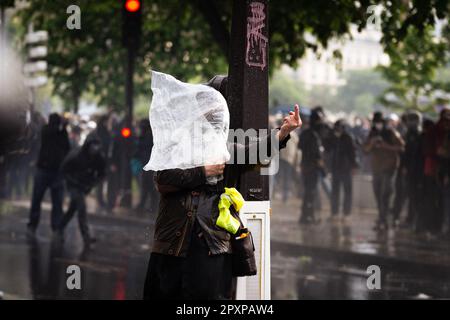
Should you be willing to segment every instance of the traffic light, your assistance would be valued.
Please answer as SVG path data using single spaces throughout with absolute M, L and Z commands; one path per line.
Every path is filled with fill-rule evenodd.
M 122 9 L 123 15 L 123 22 L 122 35 L 123 45 L 128 48 L 137 49 L 139 45 L 141 33 L 142 9 L 142 1 L 138 0 L 124 0 Z
M 126 127 L 124 127 L 123 129 L 122 127 L 121 133 L 122 137 L 127 139 L 127 138 L 131 137 L 131 135 L 132 133 L 130 128 Z
M 125 2 L 125 9 L 129 12 L 135 12 L 139 10 L 140 8 L 140 1 L 136 0 L 129 0 Z

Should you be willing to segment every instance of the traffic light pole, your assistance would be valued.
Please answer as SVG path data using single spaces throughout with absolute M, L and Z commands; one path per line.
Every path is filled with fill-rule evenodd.
M 131 136 L 123 137 L 124 141 L 125 153 L 122 157 L 122 193 L 121 206 L 130 208 L 132 205 L 132 183 L 131 160 L 133 149 L 133 93 L 133 79 L 136 56 L 140 41 L 141 29 L 142 3 L 138 0 L 124 0 L 122 10 L 123 25 L 122 28 L 122 43 L 127 50 L 126 67 L 125 92 L 126 116 L 125 124 L 131 132 Z
M 133 97 L 134 92 L 133 81 L 134 69 L 136 54 L 136 50 L 135 46 L 130 45 L 127 49 L 126 83 L 125 84 L 125 98 L 127 114 L 126 119 L 126 126 L 132 130 L 133 126 L 133 108 L 134 104 Z M 133 147 L 133 133 L 132 136 L 126 139 L 125 142 L 126 153 L 124 157 L 123 174 L 123 192 L 121 204 L 124 207 L 131 208 L 132 204 L 132 179 L 131 166 L 130 166 Z

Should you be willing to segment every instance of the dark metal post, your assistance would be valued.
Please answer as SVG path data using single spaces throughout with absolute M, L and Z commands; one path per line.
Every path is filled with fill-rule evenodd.
M 231 34 L 231 46 L 229 72 L 228 102 L 231 116 L 231 128 L 254 129 L 268 129 L 268 69 L 269 65 L 268 56 L 268 0 L 253 1 L 249 0 L 233 0 L 233 12 Z M 263 176 L 258 172 L 247 172 L 241 178 L 239 187 L 246 200 L 269 200 L 269 193 L 268 176 Z
M 134 67 L 136 52 L 135 46 L 131 45 L 127 47 L 127 57 L 126 80 L 125 94 L 126 110 L 126 126 L 132 130 L 132 135 L 126 139 L 125 144 L 126 153 L 124 157 L 123 172 L 123 195 L 121 203 L 122 206 L 130 208 L 132 205 L 132 176 L 130 164 L 133 146 L 133 138 L 135 133 L 133 131 L 133 95 L 134 91 L 133 84 Z

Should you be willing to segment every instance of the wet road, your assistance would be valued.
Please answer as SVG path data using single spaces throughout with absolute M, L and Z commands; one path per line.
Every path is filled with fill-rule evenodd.
M 144 280 L 153 230 L 151 218 L 139 222 L 107 217 L 89 216 L 93 232 L 98 239 L 98 243 L 90 250 L 83 249 L 76 222 L 72 221 L 67 231 L 65 242 L 52 241 L 51 233 L 48 227 L 48 214 L 44 212 L 35 242 L 27 240 L 25 230 L 27 219 L 27 211 L 2 204 L 0 213 L 0 289 L 6 299 L 140 299 Z M 394 260 L 386 264 L 382 261 L 382 290 L 368 290 L 366 284 L 367 276 L 366 271 L 369 261 L 360 255 L 346 256 L 338 251 L 330 251 L 325 254 L 319 250 L 292 246 L 291 238 L 284 247 L 279 235 L 284 232 L 282 220 L 274 219 L 272 227 L 276 236 L 272 245 L 272 298 L 277 299 L 403 299 L 450 298 L 450 277 L 445 265 L 441 266 L 439 274 L 414 262 L 398 263 Z M 66 286 L 67 275 L 66 270 L 68 266 L 74 264 L 80 266 L 82 274 L 82 290 L 68 290 Z M 305 234 L 318 232 L 313 230 L 306 230 Z M 361 240 L 350 237 L 350 241 Z M 319 228 L 327 228 L 326 224 Z M 376 242 L 372 249 L 377 247 Z
M 274 213 L 271 218 L 272 242 L 272 290 L 273 298 L 280 299 L 450 299 L 450 238 L 441 236 L 429 237 L 415 233 L 407 229 L 391 229 L 386 232 L 375 232 L 372 227 L 377 218 L 376 209 L 363 207 L 355 207 L 350 220 L 345 223 L 335 223 L 328 220 L 330 213 L 325 200 L 323 210 L 318 214 L 322 221 L 319 225 L 303 226 L 298 224 L 301 202 L 293 199 L 287 203 L 274 200 L 272 204 Z M 378 265 L 381 270 L 381 290 L 368 290 L 367 285 L 367 268 L 371 265 Z
M 427 299 L 450 299 L 450 276 L 434 275 L 424 269 L 421 273 L 411 272 L 403 268 L 381 268 L 381 290 L 368 290 L 367 285 L 368 275 L 364 264 L 346 263 L 340 263 L 335 261 L 307 255 L 300 257 L 288 257 L 279 255 L 273 258 L 272 273 L 272 299 L 306 299 L 310 300 L 325 299 L 339 300 L 356 299 L 360 300 Z
M 101 218 L 91 219 L 92 229 L 94 234 L 98 241 L 90 250 L 83 249 L 82 243 L 75 220 L 69 224 L 64 243 L 52 239 L 51 233 L 48 227 L 48 215 L 44 213 L 36 239 L 31 241 L 26 238 L 25 228 L 27 220 L 25 210 L 4 209 L 0 217 L 0 289 L 3 293 L 5 298 L 32 299 L 140 299 L 145 275 L 150 246 L 151 222 L 147 225 L 115 219 Z M 79 265 L 81 270 L 81 290 L 68 290 L 66 284 L 67 277 L 66 270 L 69 265 Z

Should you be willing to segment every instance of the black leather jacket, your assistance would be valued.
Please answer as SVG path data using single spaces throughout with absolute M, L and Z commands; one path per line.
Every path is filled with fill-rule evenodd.
M 204 167 L 200 167 L 184 170 L 179 169 L 165 170 L 157 172 L 155 179 L 157 187 L 161 195 L 158 215 L 156 220 L 152 252 L 183 257 L 187 254 L 194 225 L 199 226 L 195 229 L 203 236 L 209 248 L 211 255 L 226 253 L 231 253 L 231 247 L 230 243 L 231 235 L 226 231 L 216 226 L 215 222 L 218 216 L 218 203 L 220 195 L 224 191 L 224 187 L 235 187 L 238 183 L 239 176 L 244 171 L 253 169 L 259 165 L 245 165 L 227 164 L 224 171 L 224 179 L 214 186 L 206 184 L 206 179 Z M 274 148 L 271 144 L 271 135 L 261 139 L 258 146 L 268 146 L 268 158 L 257 160 L 262 164 L 267 164 L 276 150 L 285 147 L 289 137 L 282 141 Z M 249 145 L 230 144 L 228 148 L 234 148 L 234 156 L 241 148 L 248 156 Z

